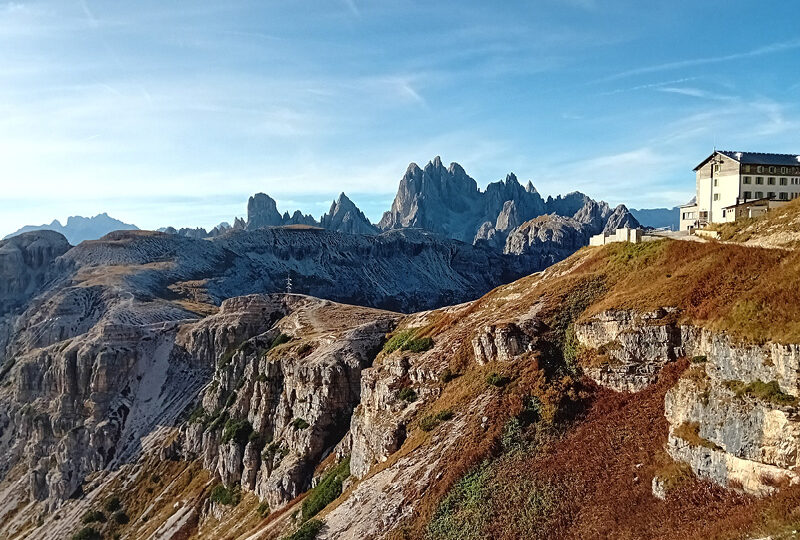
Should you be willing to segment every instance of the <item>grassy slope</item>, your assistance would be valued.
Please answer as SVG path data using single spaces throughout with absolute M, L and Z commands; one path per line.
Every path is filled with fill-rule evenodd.
M 711 228 L 720 232 L 720 239 L 724 241 L 752 243 L 769 247 L 775 247 L 796 248 L 800 247 L 800 199 L 793 201 L 781 208 L 773 210 L 766 214 L 754 219 L 745 219 L 730 223 L 715 225 Z
M 480 482 L 469 476 L 472 510 L 460 503 L 448 507 L 452 512 L 435 536 L 447 539 L 441 530 L 451 530 L 456 538 L 498 538 L 537 537 L 537 530 L 547 529 L 549 537 L 582 538 L 606 537 L 631 538 L 740 537 L 745 531 L 770 530 L 798 519 L 793 510 L 800 498 L 796 489 L 762 502 L 738 496 L 693 480 L 686 482 L 666 504 L 652 497 L 649 486 L 655 472 L 671 465 L 664 449 L 667 427 L 663 412 L 664 394 L 686 365 L 672 365 L 653 388 L 629 397 L 595 387 L 564 370 L 564 358 L 556 354 L 532 354 L 510 363 L 479 367 L 472 361 L 469 340 L 482 325 L 514 320 L 534 309 L 551 329 L 542 346 L 565 347 L 564 330 L 570 323 L 606 309 L 629 308 L 647 310 L 665 306 L 679 307 L 678 320 L 728 332 L 747 341 L 800 342 L 800 253 L 716 243 L 698 243 L 667 240 L 637 245 L 613 244 L 600 249 L 585 249 L 546 271 L 499 288 L 470 304 L 433 313 L 423 333 L 451 344 L 456 353 L 447 356 L 448 367 L 462 375 L 444 387 L 441 397 L 419 414 L 446 408 L 457 411 L 485 388 L 485 375 L 497 369 L 513 381 L 494 395 L 489 422 L 497 427 L 521 411 L 525 397 L 534 395 L 542 402 L 545 420 L 525 429 L 524 451 L 512 454 L 503 448 L 501 430 L 471 433 L 455 454 L 446 457 L 443 480 L 424 494 L 416 518 L 398 528 L 396 538 L 422 537 L 434 517 L 442 518 L 441 502 L 464 475 L 478 470 Z M 487 470 L 476 469 L 485 458 L 491 464 Z

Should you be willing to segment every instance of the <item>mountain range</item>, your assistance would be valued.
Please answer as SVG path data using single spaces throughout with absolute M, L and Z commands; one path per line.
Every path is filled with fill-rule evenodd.
M 42 230 L 49 230 L 61 233 L 71 245 L 76 245 L 83 241 L 96 239 L 116 230 L 138 230 L 137 226 L 120 221 L 111 217 L 105 212 L 92 217 L 72 216 L 68 218 L 66 224 L 62 225 L 59 220 L 54 220 L 50 223 L 37 226 L 29 225 L 23 227 L 5 237 L 10 238 L 26 232 Z
M 590 236 L 623 227 L 639 227 L 640 223 L 622 204 L 613 209 L 603 201 L 595 201 L 583 193 L 575 192 L 562 196 L 543 198 L 529 181 L 524 187 L 512 172 L 503 180 L 488 184 L 485 190 L 480 190 L 475 182 L 457 162 L 445 167 L 438 156 L 422 167 L 411 162 L 400 181 L 397 193 L 391 207 L 377 224 L 373 224 L 343 192 L 331 205 L 330 210 L 318 220 L 299 211 L 281 214 L 274 199 L 263 193 L 254 194 L 247 202 L 247 219 L 235 218 L 233 226 L 223 222 L 212 230 L 165 228 L 165 232 L 198 238 L 216 237 L 237 230 L 255 230 L 266 227 L 316 227 L 349 234 L 375 235 L 387 231 L 401 229 L 423 229 L 465 243 L 484 246 L 501 253 L 526 257 L 537 262 L 528 268 L 532 271 L 560 260 L 588 242 Z

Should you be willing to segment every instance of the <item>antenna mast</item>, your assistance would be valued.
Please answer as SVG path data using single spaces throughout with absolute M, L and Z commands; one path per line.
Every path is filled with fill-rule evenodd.
M 290 273 L 287 273 L 286 284 L 286 292 L 287 294 L 291 294 L 292 290 L 292 281 Z

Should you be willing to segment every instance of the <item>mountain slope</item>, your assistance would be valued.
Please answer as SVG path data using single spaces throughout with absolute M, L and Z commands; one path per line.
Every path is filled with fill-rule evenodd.
M 63 538 L 84 526 L 134 537 L 219 537 L 280 536 L 298 529 L 302 520 L 322 520 L 317 538 L 588 538 L 595 537 L 660 538 L 764 536 L 792 526 L 800 493 L 793 461 L 800 444 L 796 412 L 800 386 L 800 270 L 799 252 L 670 240 L 584 249 L 548 269 L 496 289 L 476 301 L 407 316 L 294 295 L 253 295 L 226 300 L 219 311 L 203 318 L 181 309 L 158 274 L 187 281 L 187 248 L 197 240 L 163 244 L 164 235 L 126 234 L 67 252 L 56 265 L 76 269 L 71 281 L 53 285 L 63 292 L 40 296 L 18 326 L 0 392 L 0 414 L 5 422 L 0 463 L 6 502 L 0 512 L 0 528 L 8 537 Z M 80 524 L 82 514 L 99 510 L 111 496 L 118 496 L 131 522 Z M 82 315 L 71 323 L 54 299 L 79 291 L 95 295 Z M 244 231 L 217 261 L 217 242 L 206 242 L 202 260 L 213 269 L 253 237 Z M 125 293 L 127 283 L 147 284 L 150 296 Z M 296 244 L 281 228 L 259 231 Z M 56 308 L 62 331 L 51 329 Z
M 5 238 L 7 239 L 28 232 L 40 230 L 51 230 L 64 235 L 70 244 L 76 245 L 83 241 L 97 239 L 111 232 L 119 230 L 139 230 L 135 225 L 125 223 L 110 217 L 105 212 L 92 217 L 72 216 L 68 218 L 66 225 L 62 225 L 57 219 L 48 225 L 32 226 L 25 226 Z

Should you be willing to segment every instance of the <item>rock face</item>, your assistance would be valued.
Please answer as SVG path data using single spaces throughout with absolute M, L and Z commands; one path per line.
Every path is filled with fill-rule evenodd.
M 0 241 L 0 315 L 23 305 L 46 281 L 54 276 L 54 263 L 56 258 L 64 254 L 71 247 L 64 236 L 56 232 L 44 230 L 25 233 Z
M 503 251 L 507 254 L 516 256 L 525 261 L 525 266 L 544 268 L 565 258 L 587 244 L 591 235 L 585 226 L 572 219 L 554 215 L 547 215 L 529 221 L 511 231 L 505 242 Z
M 264 227 L 280 226 L 284 224 L 282 215 L 278 212 L 275 200 L 263 193 L 258 193 L 249 198 L 247 206 L 247 229 L 252 230 Z
M 197 419 L 183 427 L 176 451 L 186 459 L 199 459 L 227 485 L 240 484 L 243 490 L 253 491 L 273 509 L 277 509 L 310 487 L 314 469 L 347 432 L 353 408 L 360 402 L 361 370 L 369 366 L 397 318 L 395 315 L 348 307 L 335 308 L 331 303 L 308 298 L 286 297 L 282 311 L 265 310 L 277 323 L 268 330 L 240 344 L 229 339 L 223 348 L 216 345 L 216 369 L 212 380 L 203 393 Z M 190 330 L 190 343 L 207 343 L 208 326 L 217 327 L 218 323 L 211 320 Z M 306 328 L 314 321 L 313 334 L 291 335 L 283 332 L 298 334 L 297 328 Z M 286 344 L 275 345 L 278 336 L 285 336 Z M 230 336 L 242 338 L 247 333 L 235 332 Z M 338 308 L 344 320 L 332 316 Z M 239 425 L 241 437 L 233 429 Z
M 320 220 L 320 226 L 326 229 L 345 233 L 356 234 L 377 234 L 377 230 L 369 221 L 365 216 L 345 194 L 341 193 L 339 197 L 332 204 L 328 213 L 322 216 Z
M 576 219 L 570 227 L 584 230 L 585 241 L 580 246 L 588 244 L 588 236 L 599 233 L 607 227 L 615 229 L 627 225 L 634 228 L 639 225 L 622 204 L 612 211 L 605 202 L 597 203 L 582 193 L 574 192 L 562 197 L 543 199 L 530 182 L 524 188 L 513 173 L 508 175 L 505 180 L 489 184 L 485 191 L 480 191 L 475 180 L 468 176 L 462 167 L 454 162 L 446 169 L 438 156 L 422 169 L 412 162 L 402 179 L 391 210 L 385 213 L 378 226 L 382 229 L 420 227 L 466 242 L 481 243 L 502 251 L 508 239 L 524 223 L 546 214 Z M 529 244 L 529 252 L 538 251 L 537 246 Z M 558 244 L 561 236 L 556 236 L 550 243 Z M 546 260 L 550 255 L 543 253 L 539 256 Z M 563 245 L 564 252 L 571 249 Z
M 681 331 L 673 322 L 671 310 L 663 309 L 652 312 L 640 313 L 628 311 L 602 312 L 587 322 L 575 324 L 575 336 L 579 344 L 586 349 L 583 357 L 588 359 L 583 366 L 586 374 L 599 383 L 619 391 L 637 392 L 652 383 L 663 365 L 683 355 Z
M 721 485 L 756 495 L 767 495 L 780 488 L 800 482 L 797 470 L 800 445 L 800 424 L 798 413 L 800 345 L 783 345 L 772 343 L 760 345 L 738 343 L 725 334 L 689 325 L 676 325 L 669 309 L 646 313 L 626 311 L 605 312 L 575 326 L 575 336 L 581 346 L 585 372 L 599 383 L 619 391 L 637 392 L 652 383 L 663 365 L 680 357 L 690 357 L 693 363 L 676 385 L 666 393 L 665 412 L 670 428 L 667 450 L 674 460 L 688 464 L 695 474 Z M 656 478 L 653 492 L 664 496 L 664 482 Z
M 697 359 L 695 364 L 666 396 L 665 411 L 671 426 L 668 450 L 674 459 L 688 463 L 698 476 L 707 478 L 724 486 L 740 489 L 752 494 L 763 495 L 799 481 L 796 470 L 800 446 L 800 423 L 798 419 L 797 397 L 800 393 L 797 371 L 800 354 L 800 345 L 783 345 L 772 343 L 761 345 L 738 344 L 725 335 L 690 327 L 681 329 L 687 355 Z

